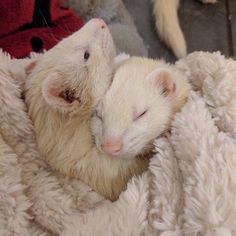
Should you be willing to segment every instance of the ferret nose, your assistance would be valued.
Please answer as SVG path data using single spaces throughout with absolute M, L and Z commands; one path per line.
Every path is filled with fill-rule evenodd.
M 114 155 L 112 156 L 118 155 L 121 150 L 123 145 L 122 140 L 121 138 L 110 138 L 101 145 L 102 150 L 106 153 L 110 155 Z
M 99 26 L 99 27 L 103 29 L 107 27 L 107 25 L 104 20 L 103 20 L 99 18 L 95 18 L 91 20 L 93 22 Z

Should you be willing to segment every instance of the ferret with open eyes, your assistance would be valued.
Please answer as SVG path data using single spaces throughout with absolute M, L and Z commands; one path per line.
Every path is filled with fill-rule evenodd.
M 152 146 L 152 141 L 168 127 L 171 117 L 182 105 L 186 99 L 188 91 L 188 84 L 184 76 L 172 67 L 160 62 L 142 58 L 132 58 L 120 63 L 112 83 L 115 53 L 115 48 L 107 26 L 102 20 L 94 19 L 87 23 L 81 30 L 66 38 L 28 67 L 31 71 L 27 80 L 25 97 L 29 115 L 33 122 L 39 151 L 52 168 L 68 176 L 78 178 L 83 181 L 96 191 L 107 198 L 115 200 L 126 187 L 128 180 L 134 175 L 138 175 L 147 169 Z M 96 115 L 91 118 L 98 104 Z M 107 90 L 107 94 L 103 97 Z
M 66 38 L 60 42 L 53 48 L 44 54 L 35 61 L 29 64 L 26 68 L 28 75 L 26 83 L 25 99 L 29 116 L 32 120 L 39 150 L 42 156 L 52 169 L 56 170 L 67 176 L 78 178 L 103 196 L 113 200 L 117 198 L 119 194 L 124 188 L 129 178 L 133 175 L 141 173 L 144 167 L 137 162 L 133 163 L 132 167 L 122 160 L 112 159 L 107 156 L 100 153 L 95 144 L 91 132 L 91 118 L 95 108 L 98 103 L 104 95 L 112 81 L 113 70 L 121 63 L 115 56 L 115 47 L 111 36 L 107 26 L 103 20 L 99 19 L 93 19 L 77 32 Z M 127 167 L 129 167 L 129 174 L 123 174 L 123 171 L 127 172 Z
M 107 26 L 103 20 L 99 19 L 92 19 L 77 32 L 64 39 L 34 62 L 28 65 L 26 69 L 29 74 L 26 82 L 25 97 L 28 113 L 33 123 L 39 150 L 43 157 L 52 168 L 68 176 L 77 177 L 89 185 L 96 190 L 98 189 L 92 184 L 90 184 L 90 178 L 94 177 L 92 173 L 97 161 L 97 150 L 92 138 L 90 128 L 90 120 L 95 107 L 110 85 L 113 71 L 113 64 L 116 53 L 115 46 Z

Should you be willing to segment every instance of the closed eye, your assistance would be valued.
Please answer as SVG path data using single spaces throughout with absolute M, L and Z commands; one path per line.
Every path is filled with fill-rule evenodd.
M 143 111 L 142 112 L 137 114 L 138 115 L 135 115 L 133 120 L 135 121 L 144 116 L 148 111 L 148 109 L 147 109 Z

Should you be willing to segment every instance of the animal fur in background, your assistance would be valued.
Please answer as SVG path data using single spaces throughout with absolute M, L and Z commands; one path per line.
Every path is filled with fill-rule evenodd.
M 152 0 L 153 4 L 153 14 L 154 14 L 157 31 L 160 37 L 172 50 L 177 58 L 181 58 L 186 56 L 187 54 L 187 48 L 184 36 L 180 26 L 178 17 L 178 13 L 177 13 L 180 2 L 180 0 Z M 215 0 L 198 0 L 204 3 L 214 3 L 217 1 Z

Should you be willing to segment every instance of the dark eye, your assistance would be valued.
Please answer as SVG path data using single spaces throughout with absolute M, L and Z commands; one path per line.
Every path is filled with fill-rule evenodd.
M 95 113 L 98 118 L 102 121 L 102 117 L 100 113 L 96 110 L 96 112 Z
M 137 114 L 136 116 L 135 114 L 134 121 L 137 120 L 146 114 L 148 110 L 146 110 L 142 112 Z
M 90 53 L 86 50 L 84 53 L 84 60 L 87 61 L 89 59 L 90 55 Z

